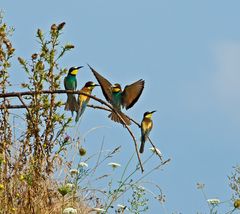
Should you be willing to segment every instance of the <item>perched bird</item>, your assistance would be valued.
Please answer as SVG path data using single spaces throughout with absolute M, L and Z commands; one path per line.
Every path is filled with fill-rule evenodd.
M 76 90 L 77 86 L 77 81 L 76 76 L 78 72 L 79 69 L 83 67 L 84 66 L 80 66 L 78 67 L 71 67 L 69 70 L 68 74 L 64 79 L 64 86 L 66 90 Z M 74 94 L 69 94 L 68 92 L 67 96 L 67 100 L 65 106 L 65 110 L 70 110 L 72 113 L 77 110 L 77 102 Z
M 90 99 L 91 98 L 84 95 L 80 94 L 79 93 L 78 100 L 78 105 L 77 114 L 75 120 L 77 123 L 79 119 L 84 112 Z M 93 83 L 95 82 L 90 81 L 85 84 L 85 86 L 80 90 L 83 92 L 87 94 L 90 94 L 91 95 L 93 89 L 97 86 L 98 86 L 100 85 Z
M 146 141 L 153 126 L 153 123 L 151 117 L 152 119 L 152 114 L 157 111 L 154 111 L 150 112 L 145 112 L 143 118 L 142 122 L 141 123 L 141 144 L 139 152 L 142 153 L 143 153 L 144 149 L 144 146 Z
M 116 122 L 124 124 L 117 114 L 119 114 L 126 124 L 126 125 L 130 125 L 131 123 L 129 119 L 125 114 L 121 112 L 121 107 L 128 109 L 130 108 L 136 103 L 140 96 L 144 88 L 144 80 L 141 79 L 131 84 L 126 86 L 122 92 L 121 85 L 117 83 L 113 85 L 106 79 L 97 72 L 90 66 L 89 65 L 90 68 L 100 85 L 103 93 L 107 101 L 112 105 L 114 109 L 118 113 L 112 112 L 108 117 L 112 120 Z

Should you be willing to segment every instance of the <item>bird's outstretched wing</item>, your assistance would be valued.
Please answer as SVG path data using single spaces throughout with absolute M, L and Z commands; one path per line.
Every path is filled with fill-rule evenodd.
M 89 65 L 88 65 L 91 70 L 96 78 L 101 87 L 103 93 L 107 101 L 111 103 L 112 101 L 112 92 L 111 90 L 112 84 L 106 79 L 97 72 Z
M 144 80 L 141 79 L 135 82 L 130 85 L 127 85 L 124 89 L 123 93 L 122 94 L 122 105 L 127 109 L 131 108 L 137 101 L 139 98 L 144 88 Z

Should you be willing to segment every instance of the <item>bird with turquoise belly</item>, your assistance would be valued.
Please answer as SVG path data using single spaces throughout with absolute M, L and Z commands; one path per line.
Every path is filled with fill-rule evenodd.
M 65 90 L 76 90 L 77 88 L 77 80 L 76 76 L 78 72 L 83 66 L 78 66 L 80 67 L 71 67 L 68 72 L 68 74 L 64 79 L 64 84 Z M 65 106 L 65 110 L 67 111 L 71 111 L 73 116 L 73 112 L 77 110 L 77 102 L 76 98 L 74 94 L 67 93 L 67 100 Z
M 116 122 L 120 123 L 124 125 L 129 125 L 131 124 L 130 120 L 121 110 L 121 108 L 125 108 L 128 109 L 132 107 L 138 100 L 144 88 L 144 80 L 141 79 L 129 85 L 125 86 L 124 90 L 122 91 L 120 84 L 117 83 L 112 85 L 108 80 L 101 75 L 89 65 L 88 65 L 101 87 L 103 94 L 108 102 L 112 105 L 115 111 L 112 111 L 112 112 L 108 117 L 112 120 Z

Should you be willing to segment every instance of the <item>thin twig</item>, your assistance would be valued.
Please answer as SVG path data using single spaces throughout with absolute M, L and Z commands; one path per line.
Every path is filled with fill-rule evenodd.
M 4 108 L 11 109 L 21 109 L 26 107 L 23 105 L 6 105 L 2 104 L 1 106 L 0 104 L 0 109 L 6 109 Z M 30 107 L 29 105 L 28 107 Z
M 130 134 L 131 135 L 135 145 L 135 148 L 139 162 L 142 173 L 144 171 L 143 166 L 141 162 L 141 160 L 137 145 L 137 142 L 135 137 L 127 125 L 126 127 L 127 129 Z
M 155 152 L 160 159 L 162 162 L 163 160 L 161 153 L 160 155 L 157 148 L 153 143 L 149 136 L 148 135 L 148 139 L 149 141 L 153 147 Z
M 102 152 L 105 138 L 104 136 L 101 144 L 101 145 L 99 154 L 97 160 L 95 167 L 93 169 L 93 174 L 95 172 L 98 165 L 100 161 L 100 159 Z
M 20 101 L 26 109 L 29 115 L 29 118 L 33 125 L 34 128 L 35 126 L 35 125 L 32 119 L 32 116 L 30 111 L 28 107 L 23 100 L 20 94 L 18 94 L 18 97 Z

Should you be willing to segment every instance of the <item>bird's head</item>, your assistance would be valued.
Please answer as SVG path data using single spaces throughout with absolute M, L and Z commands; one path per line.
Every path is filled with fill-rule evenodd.
M 115 93 L 120 92 L 122 90 L 120 84 L 116 83 L 117 84 L 112 85 L 112 92 Z
M 99 85 L 91 81 L 88 81 L 85 85 L 84 87 L 86 87 L 90 89 L 92 89 L 96 87 L 96 86 L 100 86 Z
M 79 69 L 80 69 L 84 66 L 80 66 L 78 67 L 71 67 L 69 70 L 68 74 L 75 76 L 77 75 Z
M 155 110 L 150 112 L 145 112 L 144 114 L 144 118 L 151 118 L 153 113 L 157 111 Z

